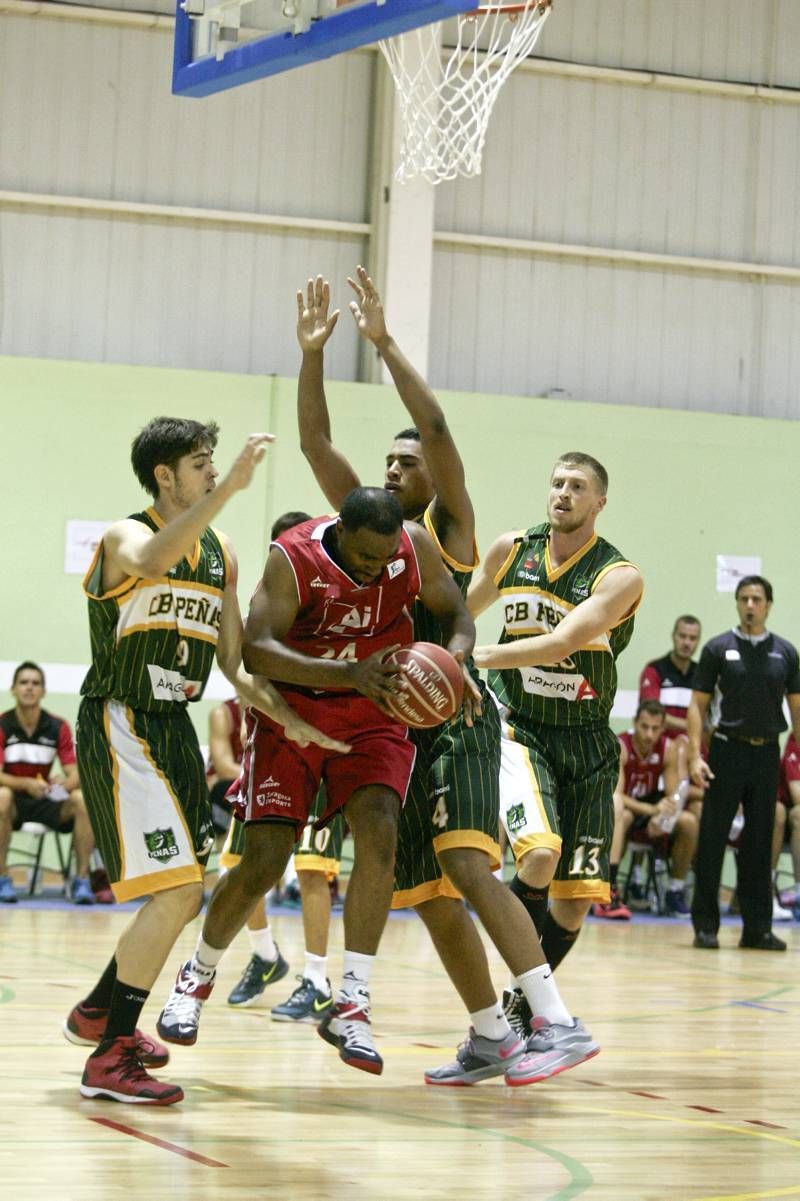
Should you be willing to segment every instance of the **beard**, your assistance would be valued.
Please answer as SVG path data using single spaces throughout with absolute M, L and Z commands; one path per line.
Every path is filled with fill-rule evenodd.
M 585 523 L 585 517 L 578 518 L 573 511 L 566 512 L 560 512 L 552 511 L 548 516 L 552 528 L 561 533 L 569 534 L 579 529 Z

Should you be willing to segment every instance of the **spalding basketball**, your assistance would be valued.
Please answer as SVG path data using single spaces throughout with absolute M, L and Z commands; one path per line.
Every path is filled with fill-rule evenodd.
M 436 726 L 452 717 L 460 709 L 464 684 L 461 667 L 452 655 L 440 645 L 423 642 L 415 642 L 392 653 L 385 661 L 405 667 L 403 677 L 406 687 L 405 691 L 392 696 L 385 706 L 397 719 L 409 726 L 423 728 Z

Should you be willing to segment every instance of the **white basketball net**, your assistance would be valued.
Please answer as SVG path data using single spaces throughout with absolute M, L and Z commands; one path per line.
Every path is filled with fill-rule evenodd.
M 552 0 L 531 0 L 519 5 L 486 5 L 457 18 L 457 46 L 441 49 L 441 25 L 429 25 L 378 43 L 391 69 L 399 101 L 404 129 L 397 179 L 404 182 L 420 175 L 434 184 L 460 176 L 480 175 L 482 154 L 488 123 L 498 92 L 514 68 L 532 52 L 549 12 Z

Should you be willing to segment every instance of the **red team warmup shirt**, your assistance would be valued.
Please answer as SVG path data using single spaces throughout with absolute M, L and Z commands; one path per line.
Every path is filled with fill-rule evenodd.
M 371 784 L 385 785 L 404 799 L 416 753 L 404 725 L 398 723 L 353 689 L 319 689 L 274 682 L 288 704 L 304 719 L 353 748 L 348 755 L 334 754 L 312 745 L 303 749 L 283 737 L 282 728 L 261 713 L 247 712 L 247 741 L 240 794 L 236 801 L 235 816 L 247 821 L 278 817 L 304 825 L 322 778 L 325 782 L 329 805 L 319 824 L 324 824 L 358 788 Z M 322 539 L 337 520 L 317 518 L 286 531 L 272 544 L 285 555 L 293 571 L 299 600 L 298 616 L 283 640 L 286 646 L 307 656 L 360 662 L 378 651 L 414 640 L 410 608 L 422 585 L 414 546 L 404 528 L 396 554 L 375 582 L 361 585 L 352 580 L 327 552 Z
M 692 660 L 686 673 L 679 672 L 672 661 L 669 654 L 660 659 L 648 663 L 641 673 L 639 685 L 639 701 L 658 700 L 664 705 L 668 715 L 686 720 L 697 664 Z M 676 737 L 682 732 L 673 728 L 666 731 L 669 740 Z
M 7 773 L 16 776 L 48 779 L 56 756 L 64 770 L 77 762 L 70 729 L 66 721 L 43 710 L 36 728 L 32 734 L 28 734 L 17 720 L 16 711 L 12 709 L 0 715 L 0 768 Z

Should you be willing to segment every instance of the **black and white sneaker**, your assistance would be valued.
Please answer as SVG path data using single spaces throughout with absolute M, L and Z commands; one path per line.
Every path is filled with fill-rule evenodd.
M 254 953 L 246 967 L 241 978 L 228 997 L 228 1004 L 234 1006 L 246 1006 L 254 1004 L 268 986 L 284 978 L 288 972 L 289 966 L 276 947 L 277 957 L 274 961 L 266 960 Z
M 324 1040 L 337 1047 L 340 1057 L 347 1065 L 372 1074 L 382 1074 L 383 1060 L 375 1048 L 370 1019 L 369 999 L 366 993 L 360 993 L 356 996 L 345 996 L 328 1010 L 317 1028 L 319 1034 Z
M 296 977 L 300 982 L 298 986 L 286 1001 L 272 1008 L 271 1013 L 272 1019 L 278 1021 L 316 1023 L 320 1022 L 333 1006 L 330 981 L 328 981 L 328 993 L 322 992 L 308 977 Z

